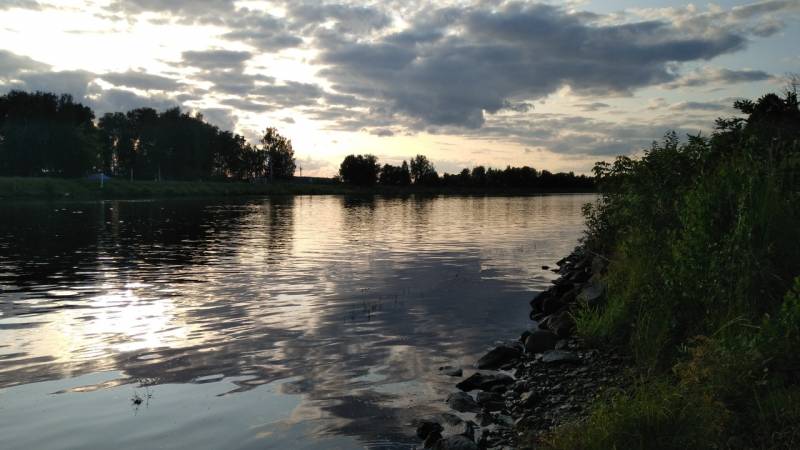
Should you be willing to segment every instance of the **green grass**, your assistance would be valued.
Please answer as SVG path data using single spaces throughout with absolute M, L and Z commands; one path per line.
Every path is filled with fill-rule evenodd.
M 406 195 L 414 194 L 423 195 L 451 194 L 456 195 L 529 195 L 542 193 L 575 192 L 583 192 L 572 190 L 538 190 L 502 188 L 468 188 L 413 186 L 379 186 L 363 187 L 338 183 L 334 184 L 310 184 L 302 182 L 283 181 L 261 184 L 237 182 L 197 181 L 130 181 L 114 179 L 105 182 L 101 189 L 99 182 L 83 179 L 73 179 L 26 177 L 0 177 L 0 200 L 49 199 L 121 199 L 206 196 L 283 195 L 351 194 Z

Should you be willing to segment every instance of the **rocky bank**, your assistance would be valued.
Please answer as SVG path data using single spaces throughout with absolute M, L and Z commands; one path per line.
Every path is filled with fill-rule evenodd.
M 478 360 L 472 373 L 464 379 L 462 368 L 447 366 L 440 368 L 442 375 L 463 378 L 454 386 L 458 389 L 444 400 L 454 412 L 419 420 L 415 425 L 423 447 L 440 450 L 498 449 L 534 448 L 546 438 L 548 432 L 564 422 L 579 420 L 586 415 L 588 405 L 604 390 L 624 387 L 622 371 L 627 362 L 613 351 L 590 348 L 574 335 L 574 323 L 571 312 L 580 303 L 595 307 L 601 306 L 606 295 L 601 276 L 606 268 L 606 261 L 600 256 L 591 254 L 579 246 L 567 257 L 558 262 L 555 271 L 559 276 L 551 287 L 531 300 L 532 327 L 516 340 L 499 344 Z

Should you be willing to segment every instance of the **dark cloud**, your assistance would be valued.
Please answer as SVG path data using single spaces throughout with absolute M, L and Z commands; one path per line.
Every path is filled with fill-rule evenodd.
M 554 6 L 507 3 L 493 11 L 487 8 L 445 9 L 428 13 L 403 32 L 405 36 L 389 35 L 373 41 L 350 40 L 331 33 L 317 33 L 317 43 L 321 50 L 319 62 L 328 66 L 319 73 L 330 80 L 337 91 L 359 97 L 381 99 L 395 111 L 416 119 L 422 126 L 453 125 L 468 128 L 480 128 L 485 122 L 484 112 L 495 113 L 518 100 L 543 98 L 566 84 L 579 93 L 608 94 L 627 93 L 636 88 L 667 82 L 674 79 L 673 63 L 709 58 L 743 48 L 745 37 L 730 31 L 710 30 L 700 36 L 687 35 L 666 22 L 650 21 L 611 26 L 597 26 Z M 407 36 L 430 36 L 424 46 Z M 437 38 L 443 24 L 453 32 Z
M 585 112 L 592 112 L 597 111 L 601 109 L 609 108 L 611 105 L 601 102 L 594 102 L 590 103 L 585 103 L 574 105 L 579 108 Z
M 141 96 L 131 91 L 113 88 L 115 89 L 100 90 L 96 88 L 88 97 L 83 100 L 86 104 L 94 109 L 99 116 L 107 112 L 125 112 L 133 109 L 147 107 L 161 111 L 178 106 L 181 104 L 178 100 L 167 95 L 157 95 Z
M 254 54 L 246 51 L 236 51 L 217 49 L 212 50 L 194 51 L 186 51 L 182 53 L 182 59 L 177 65 L 187 67 L 193 67 L 208 70 L 231 69 L 239 69 L 243 67 L 246 61 L 250 59 Z
M 671 89 L 690 87 L 700 87 L 710 85 L 723 85 L 746 82 L 764 81 L 774 78 L 770 74 L 760 70 L 737 70 L 706 67 L 704 69 L 692 72 L 681 77 L 665 85 L 666 88 Z
M 218 127 L 223 130 L 233 131 L 239 118 L 235 114 L 235 112 L 230 109 L 222 108 L 206 108 L 201 110 L 202 115 L 206 121 Z
M 29 58 L 29 57 L 16 54 L 9 51 L 0 49 L 0 81 L 4 78 L 12 78 L 21 73 L 29 71 L 43 71 L 48 70 L 51 66 Z
M 38 2 L 33 0 L 3 0 L 0 4 L 0 10 L 14 9 L 16 8 L 23 9 L 27 9 L 38 10 L 43 8 L 44 6 Z
M 709 111 L 713 112 L 726 111 L 734 111 L 733 104 L 736 98 L 727 98 L 722 100 L 705 102 L 693 101 L 685 101 L 676 103 L 670 106 L 668 109 L 682 111 Z
M 148 11 L 163 12 L 190 17 L 208 13 L 233 11 L 236 0 L 115 0 L 109 6 L 109 10 L 130 13 L 138 13 Z
M 314 84 L 289 81 L 280 84 L 268 84 L 259 86 L 251 91 L 251 95 L 260 100 L 283 107 L 292 107 L 314 105 L 319 99 L 323 97 L 324 92 L 322 88 Z
M 107 73 L 99 75 L 101 79 L 116 86 L 122 86 L 144 90 L 174 91 L 182 87 L 184 84 L 174 79 L 141 71 L 129 70 L 125 72 Z
M 257 48 L 261 51 L 277 51 L 282 49 L 296 47 L 302 44 L 303 40 L 289 31 L 287 20 L 262 12 L 243 9 L 232 15 L 222 19 L 223 25 L 232 30 L 221 36 L 226 39 L 236 41 L 242 41 Z

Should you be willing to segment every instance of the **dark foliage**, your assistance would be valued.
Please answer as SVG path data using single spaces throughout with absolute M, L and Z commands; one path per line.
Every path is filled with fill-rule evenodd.
M 74 102 L 71 97 L 39 92 L 31 93 L 13 91 L 0 97 L 0 176 L 49 176 L 76 177 L 99 171 L 115 176 L 133 179 L 158 180 L 250 179 L 264 177 L 287 179 L 293 176 L 295 165 L 291 142 L 272 128 L 266 129 L 261 148 L 248 144 L 244 137 L 218 128 L 204 121 L 203 116 L 183 113 L 176 107 L 160 113 L 150 108 L 139 108 L 126 112 L 106 113 L 94 124 L 94 113 L 87 107 Z
M 377 162 L 377 158 L 373 155 L 368 154 L 366 155 L 348 155 L 343 161 L 340 166 L 339 175 L 343 182 L 357 185 L 368 186 L 375 185 L 378 179 L 380 168 Z

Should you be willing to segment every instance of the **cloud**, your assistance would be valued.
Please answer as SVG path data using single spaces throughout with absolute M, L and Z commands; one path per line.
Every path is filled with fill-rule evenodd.
M 43 8 L 43 5 L 36 1 L 32 0 L 3 0 L 0 4 L 0 10 L 13 9 L 17 8 L 21 9 L 25 9 L 38 10 Z
M 594 102 L 590 103 L 583 103 L 575 105 L 577 107 L 582 111 L 587 112 L 592 112 L 597 111 L 601 109 L 609 108 L 611 105 L 601 102 Z
M 223 130 L 232 131 L 235 129 L 238 119 L 233 110 L 224 108 L 203 108 L 201 112 L 205 120 Z
M 201 14 L 211 14 L 221 12 L 233 11 L 236 0 L 115 0 L 109 5 L 109 9 L 116 12 L 122 12 L 135 14 L 147 11 L 162 12 L 189 17 Z
M 733 110 L 732 106 L 734 99 L 726 99 L 714 102 L 708 102 L 686 101 L 675 103 L 668 108 L 672 110 L 683 111 L 697 110 L 706 111 L 728 111 Z
M 246 61 L 250 59 L 254 54 L 246 51 L 236 51 L 217 49 L 212 50 L 194 51 L 184 51 L 182 54 L 182 60 L 175 65 L 181 66 L 198 68 L 206 70 L 229 69 L 239 69 L 243 67 Z
M 746 38 L 732 31 L 713 29 L 697 35 L 682 33 L 671 24 L 659 21 L 647 21 L 614 25 L 596 25 L 555 6 L 505 3 L 497 8 L 445 8 L 427 13 L 413 22 L 402 37 L 391 34 L 369 41 L 351 39 L 332 33 L 318 32 L 319 63 L 328 66 L 318 73 L 330 81 L 337 92 L 363 98 L 378 98 L 393 110 L 416 121 L 418 127 L 449 125 L 475 129 L 485 124 L 485 112 L 494 113 L 517 101 L 542 98 L 567 85 L 581 94 L 625 94 L 641 87 L 668 82 L 675 79 L 674 63 L 707 59 L 744 48 Z M 422 45 L 406 36 L 424 36 L 428 39 Z
M 98 116 L 108 112 L 126 112 L 134 109 L 147 107 L 162 111 L 171 108 L 180 106 L 181 102 L 174 98 L 167 95 L 159 94 L 146 96 L 142 96 L 130 91 L 122 89 L 113 88 L 104 90 L 96 89 L 86 97 L 81 100 L 94 109 Z
M 100 78 L 116 86 L 122 86 L 144 90 L 174 91 L 182 87 L 184 84 L 174 79 L 141 71 L 129 70 L 125 72 L 107 73 L 99 75 Z
M 668 89 L 675 89 L 689 87 L 700 87 L 710 85 L 718 86 L 738 83 L 762 81 L 773 79 L 774 77 L 768 73 L 760 70 L 751 70 L 747 69 L 739 70 L 708 67 L 689 73 L 663 86 Z
M 26 56 L 16 54 L 9 51 L 0 49 L 0 79 L 7 78 L 9 79 L 21 73 L 31 71 L 44 71 L 50 69 L 49 65 L 32 59 Z

